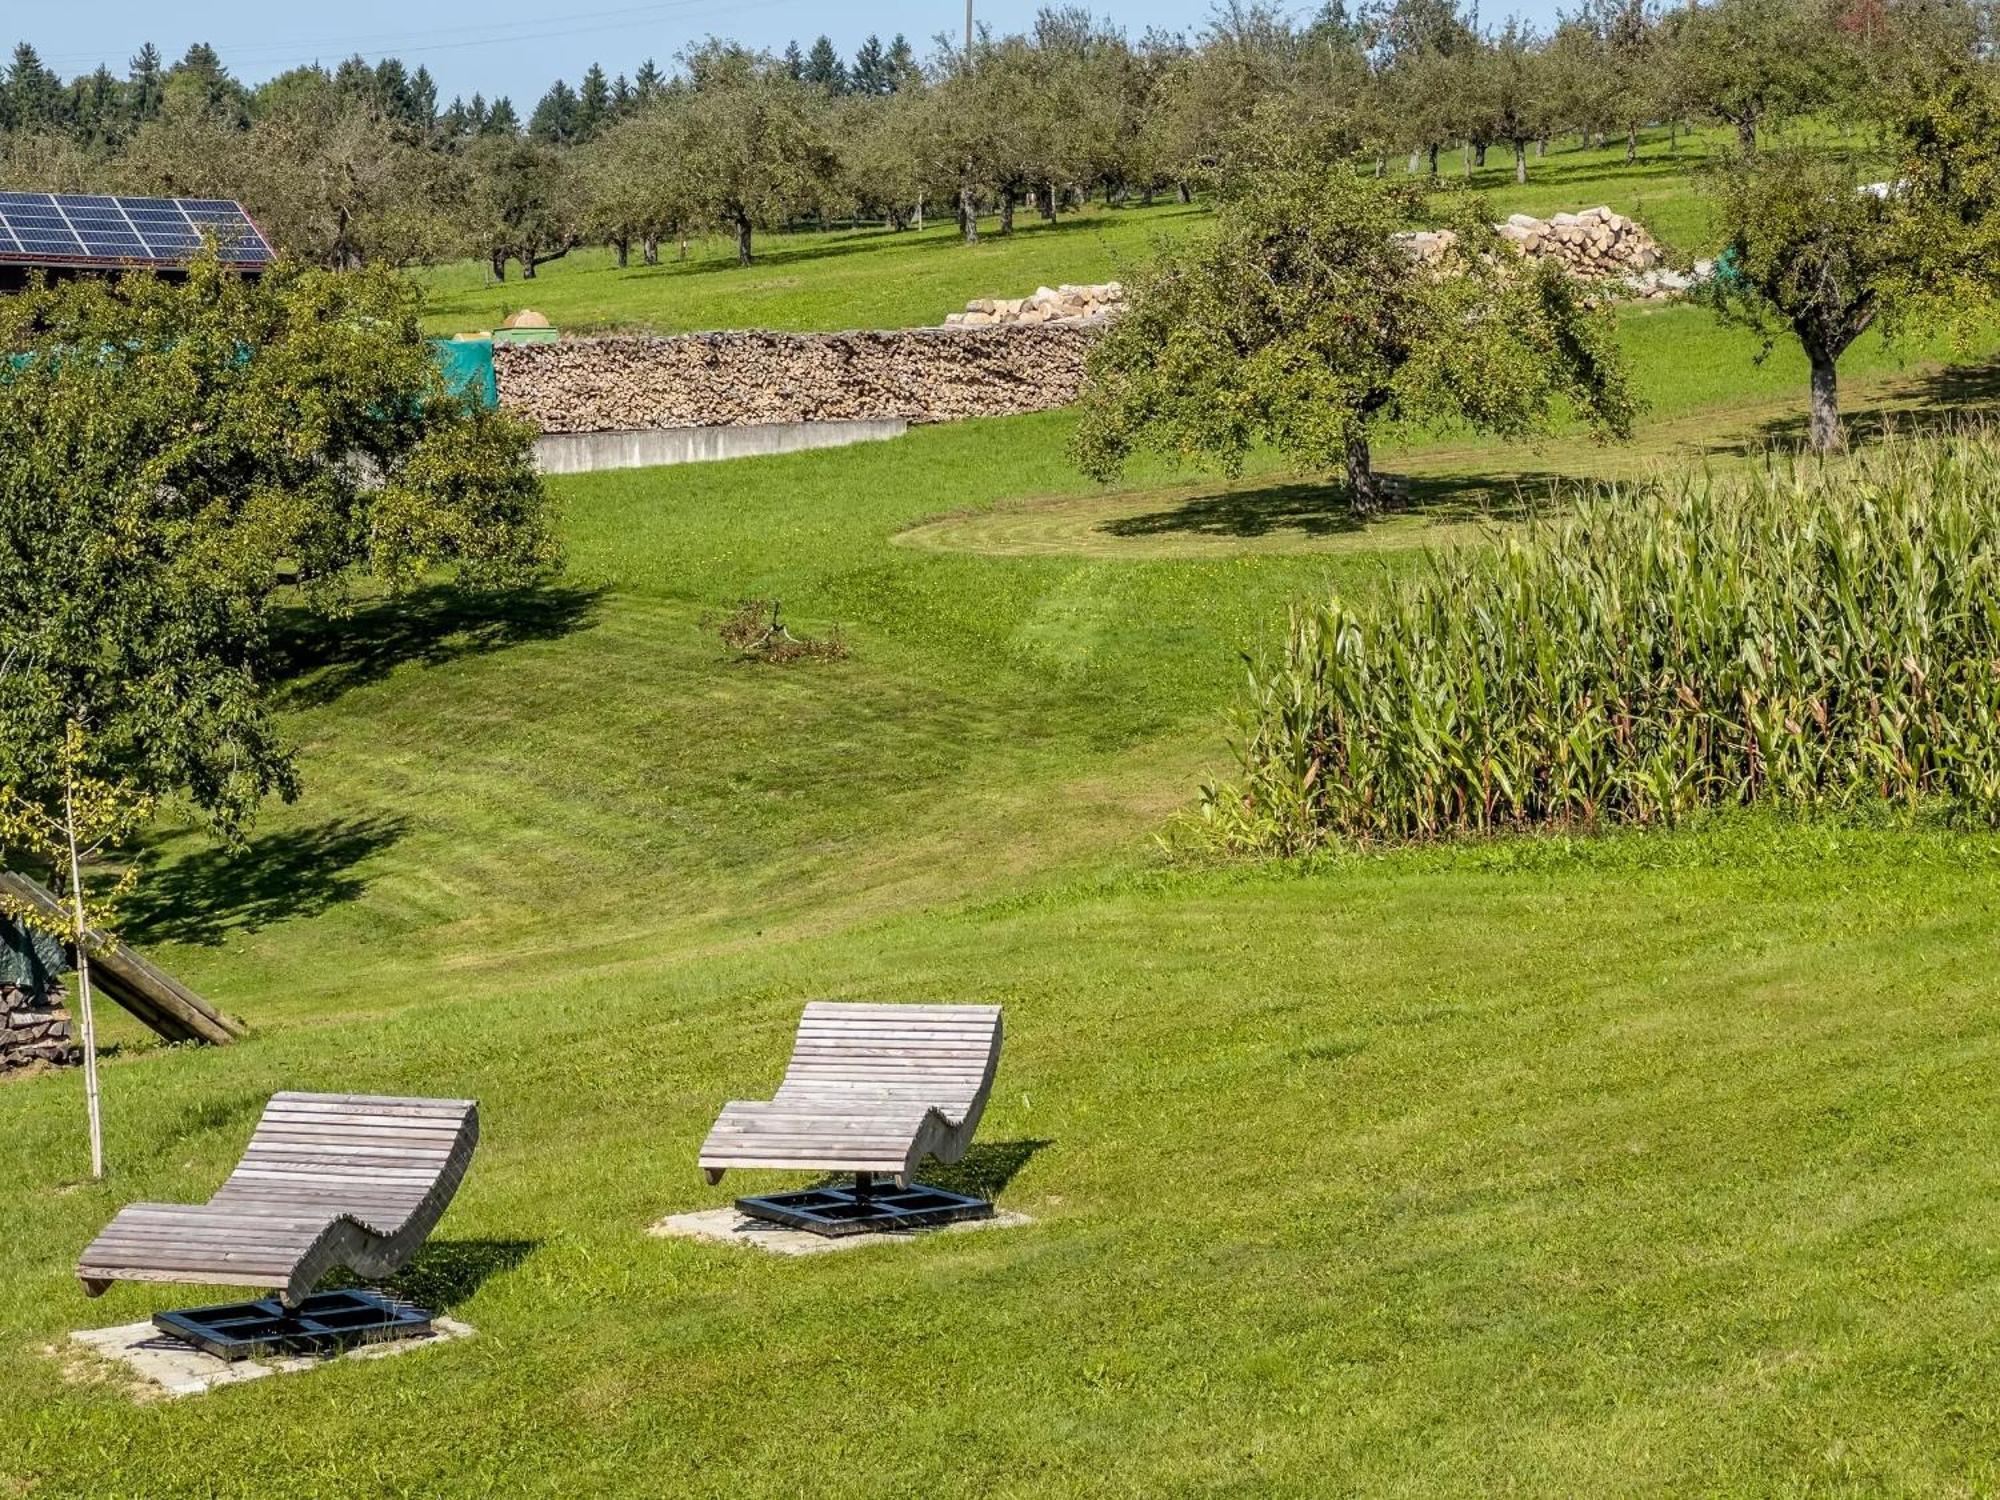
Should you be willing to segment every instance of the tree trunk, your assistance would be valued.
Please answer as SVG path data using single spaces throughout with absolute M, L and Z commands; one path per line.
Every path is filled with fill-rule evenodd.
M 1838 453 L 1845 448 L 1845 439 L 1838 410 L 1837 369 L 1834 360 L 1821 355 L 1812 355 L 1811 360 L 1810 393 L 1810 445 L 1815 453 L 1826 454 Z
M 683 234 L 677 241 L 677 261 L 685 263 L 688 258 L 690 247 L 690 240 Z
M 537 263 L 533 253 L 530 249 L 520 259 L 522 280 L 528 280 L 535 279 L 537 274 Z
M 1757 149 L 1756 130 L 1756 121 L 1754 116 L 1746 115 L 1735 122 L 1740 150 L 1746 155 L 1754 155 Z
M 1057 185 L 1052 181 L 1045 185 L 1045 191 L 1042 198 L 1041 213 L 1045 222 L 1052 224 L 1057 221 L 1060 206 Z
M 1378 153 L 1375 159 L 1374 171 L 1373 175 L 1378 180 L 1384 177 L 1386 170 L 1386 157 Z
M 920 192 L 917 196 L 914 208 L 914 227 L 920 233 L 924 228 L 924 212 L 926 200 L 926 194 Z
M 1625 161 L 1628 166 L 1636 160 L 1638 135 L 1636 126 L 1628 126 L 1626 137 L 1626 150 Z
M 1380 509 L 1381 496 L 1379 483 L 1372 469 L 1372 459 L 1368 438 L 1359 435 L 1348 442 L 1346 452 L 1346 470 L 1352 510 L 1358 515 L 1372 514 Z
M 1419 149 L 1413 149 L 1410 154 L 1407 169 L 1407 175 L 1415 175 L 1420 169 L 1423 155 Z
M 104 1172 L 101 1107 L 95 1035 L 93 994 L 91 983 L 73 793 L 73 777 L 66 772 L 65 789 L 65 831 L 68 847 L 73 909 L 73 929 L 79 997 L 79 1014 L 85 1075 L 86 1104 L 92 1179 L 102 1179 Z
M 1015 195 L 1012 188 L 1003 188 L 1000 197 L 1000 212 L 999 233 L 1003 236 L 1012 235 L 1015 203 Z
M 1191 190 L 1185 182 L 1176 182 L 1177 201 L 1185 206 L 1192 203 Z
M 502 251 L 495 251 L 491 256 L 490 265 L 494 279 L 500 282 L 506 281 L 507 254 Z
M 657 236 L 647 235 L 642 242 L 642 259 L 644 264 L 648 266 L 657 266 L 659 258 L 659 246 Z
M 1441 148 L 1438 144 L 1433 144 L 1428 147 L 1427 154 L 1429 175 L 1434 179 L 1439 175 L 1439 159 Z
M 1540 137 L 1535 141 L 1537 159 L 1545 159 L 1547 154 L 1547 146 L 1548 142 L 1546 137 Z
M 1515 167 L 1514 176 L 1517 184 L 1525 184 L 1527 180 L 1527 165 L 1526 144 L 1524 140 L 1516 139 L 1514 143 Z
M 739 215 L 735 220 L 738 260 L 739 266 L 748 267 L 752 262 L 752 225 L 747 216 Z
M 621 237 L 613 242 L 616 255 L 616 264 L 619 269 L 627 269 L 629 264 L 630 239 Z
M 1487 142 L 1476 142 L 1474 147 L 1475 153 L 1474 166 L 1482 169 L 1486 166 Z
M 1473 143 L 1468 140 L 1462 144 L 1461 153 L 1462 176 L 1469 181 L 1472 175 L 1473 167 L 1474 150 Z
M 979 233 L 972 187 L 968 184 L 961 186 L 959 197 L 959 212 L 963 242 L 969 245 L 978 243 Z

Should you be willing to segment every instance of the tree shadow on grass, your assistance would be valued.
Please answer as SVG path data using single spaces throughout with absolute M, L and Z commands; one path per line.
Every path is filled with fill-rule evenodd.
M 332 618 L 300 607 L 281 615 L 272 642 L 272 663 L 282 708 L 323 706 L 353 689 L 378 680 L 405 662 L 432 666 L 529 642 L 560 638 L 593 624 L 604 590 L 564 585 L 494 594 L 441 586 L 369 603 L 346 615 Z
M 539 1240 L 472 1239 L 434 1241 L 419 1252 L 410 1264 L 387 1281 L 386 1290 L 431 1312 L 445 1311 L 471 1298 L 488 1278 L 516 1269 L 541 1245 Z
M 2000 364 L 1936 369 L 1894 388 L 1883 398 L 1842 413 L 1849 442 L 1858 445 L 1877 441 L 1894 433 L 1906 434 L 1961 425 L 1973 419 L 2000 417 Z M 1710 451 L 1742 456 L 1806 449 L 1810 423 L 1806 387 L 1801 381 L 1797 411 L 1762 422 L 1741 439 Z
M 366 886 L 354 868 L 374 854 L 394 844 L 406 830 L 406 821 L 397 816 L 335 818 L 311 828 L 275 831 L 254 837 L 239 847 L 215 846 L 198 850 L 150 873 L 126 898 L 121 934 L 137 944 L 162 942 L 216 947 L 231 933 L 251 932 L 276 921 L 317 915 L 360 896 Z
M 1352 509 L 1344 483 L 1293 481 L 1197 495 L 1164 509 L 1110 520 L 1096 528 L 1103 533 L 1127 539 L 1178 535 L 1249 540 L 1286 532 L 1314 538 L 1364 534 L 1383 519 L 1414 515 L 1434 523 L 1518 519 L 1532 511 L 1535 499 L 1575 480 L 1552 472 L 1518 472 L 1502 478 L 1451 476 L 1389 478 L 1402 492 L 1378 516 L 1358 516 Z

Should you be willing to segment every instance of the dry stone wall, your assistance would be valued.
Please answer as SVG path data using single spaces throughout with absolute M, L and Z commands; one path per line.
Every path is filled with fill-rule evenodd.
M 663 337 L 617 337 L 494 347 L 499 402 L 550 434 L 900 418 L 915 424 L 1050 410 L 1074 403 L 1081 391 L 1084 362 L 1097 330 L 1084 324 L 1045 324 L 812 334 L 742 331 Z

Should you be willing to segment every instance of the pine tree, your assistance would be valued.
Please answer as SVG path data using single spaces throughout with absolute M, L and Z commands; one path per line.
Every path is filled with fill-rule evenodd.
M 578 97 L 575 118 L 575 138 L 578 142 L 591 140 L 612 119 L 613 111 L 610 85 L 601 64 L 593 62 L 585 74 Z
M 54 128 L 66 123 L 67 100 L 59 77 L 42 63 L 36 50 L 27 42 L 16 45 L 6 81 L 11 121 L 15 128 L 30 130 Z
M 898 33 L 894 38 L 887 52 L 887 61 L 891 92 L 900 91 L 920 84 L 922 75 L 911 45 L 902 33 Z
M 881 96 L 894 91 L 887 57 L 878 36 L 870 33 L 856 52 L 850 75 L 851 88 L 854 93 L 866 96 Z
M 502 95 L 496 98 L 479 125 L 479 134 L 486 136 L 514 136 L 520 134 L 520 123 L 517 113 L 508 96 Z
M 564 145 L 576 141 L 578 133 L 579 102 L 577 94 L 565 81 L 558 79 L 538 104 L 530 119 L 528 130 L 530 138 L 551 144 Z
M 806 69 L 805 60 L 796 40 L 788 41 L 783 57 L 783 66 L 788 77 L 795 83 L 804 81 Z
M 438 89 L 434 79 L 425 66 L 420 65 L 410 79 L 410 122 L 427 134 L 436 128 L 438 116 Z
M 641 107 L 652 103 L 662 89 L 664 80 L 660 70 L 651 58 L 647 58 L 636 71 L 634 77 L 634 103 Z
M 615 118 L 622 118 L 631 113 L 635 103 L 634 87 L 622 73 L 613 80 L 611 87 L 611 99 L 612 111 Z
M 843 95 L 848 91 L 849 81 L 847 71 L 829 37 L 823 34 L 814 42 L 805 62 L 804 81 L 831 96 Z
M 159 111 L 162 89 L 162 69 L 160 53 L 153 43 L 147 41 L 129 63 L 127 100 L 134 124 L 143 124 Z

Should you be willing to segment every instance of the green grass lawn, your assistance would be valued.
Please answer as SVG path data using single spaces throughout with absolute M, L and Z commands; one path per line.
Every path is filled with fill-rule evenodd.
M 164 828 L 124 933 L 255 1028 L 228 1050 L 159 1048 L 123 1022 L 104 1072 L 111 1177 L 84 1181 L 81 1082 L 70 1074 L 0 1084 L 0 1496 L 600 1495 L 1976 1495 L 2000 1490 L 2000 1158 L 1992 1149 L 2000 1071 L 2000 840 L 1982 831 L 1724 818 L 1674 833 L 1402 851 L 1291 869 L 1171 864 L 1154 838 L 1225 756 L 1223 712 L 1293 596 L 1368 587 L 1439 534 L 1470 534 L 1515 481 L 1638 471 L 1691 454 L 1742 463 L 1797 420 L 1804 372 L 1689 309 L 1632 309 L 1622 325 L 1651 414 L 1636 443 L 1606 450 L 1568 433 L 1522 447 L 1411 433 L 1384 460 L 1416 481 L 1411 509 L 1356 529 L 1332 492 L 1259 462 L 1235 485 L 1144 469 L 1100 492 L 1067 467 L 1065 414 L 959 424 L 853 449 L 559 481 L 572 567 L 562 586 L 485 611 L 440 590 L 289 639 L 285 714 L 307 786 L 234 853 Z M 478 1328 L 470 1342 L 149 1404 L 63 1351 L 64 1334 L 228 1294 L 128 1286 L 88 1303 L 69 1273 L 76 1254 L 123 1202 L 203 1199 L 233 1163 L 268 1092 L 281 1087 L 477 1096 L 486 1134 L 465 1189 L 400 1288 Z M 975 1155 L 939 1179 L 992 1192 L 1035 1224 L 795 1262 L 646 1235 L 650 1222 L 784 1177 L 701 1184 L 693 1155 L 719 1104 L 775 1084 L 800 1003 L 816 996 L 1004 1002 L 1009 1045 Z M 1850 357 L 1850 407 L 1883 421 L 1985 408 L 1991 376 L 1867 345 Z M 784 669 L 730 661 L 711 622 L 749 596 L 780 597 L 796 629 L 841 632 L 850 660 Z
M 661 266 L 617 268 L 609 250 L 588 247 L 542 267 L 535 280 L 494 283 L 484 262 L 466 261 L 422 273 L 432 293 L 425 324 L 435 334 L 490 329 L 513 311 L 532 306 L 572 333 L 630 329 L 670 332 L 745 327 L 811 330 L 934 325 L 976 296 L 1025 295 L 1038 286 L 1128 278 L 1150 258 L 1158 242 L 1197 230 L 1207 219 L 1206 207 L 1136 203 L 1116 210 L 1099 204 L 1050 225 L 1023 211 L 1011 236 L 999 236 L 997 218 L 984 219 L 980 244 L 964 246 L 948 213 L 917 233 L 874 229 L 761 235 L 752 267 L 737 266 L 733 239 L 711 237 L 695 241 L 684 264 L 665 245 Z M 1662 241 L 1691 255 L 1713 251 L 1716 232 L 1692 174 L 1721 137 L 1712 132 L 1671 138 L 1663 128 L 1643 135 L 1638 159 L 1628 166 L 1623 141 L 1587 150 L 1572 141 L 1553 143 L 1546 158 L 1531 158 L 1528 184 L 1515 184 L 1510 148 L 1496 146 L 1468 180 L 1457 151 L 1440 158 L 1440 182 L 1453 187 L 1465 183 L 1487 196 L 1496 215 L 1527 211 L 1541 216 L 1605 204 L 1646 224 Z M 1856 145 L 1838 132 L 1820 129 L 1830 150 Z M 1405 161 L 1390 163 L 1389 178 L 1403 181 Z

